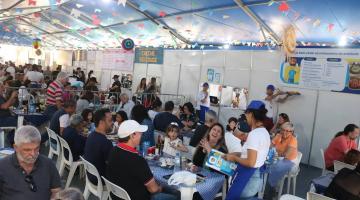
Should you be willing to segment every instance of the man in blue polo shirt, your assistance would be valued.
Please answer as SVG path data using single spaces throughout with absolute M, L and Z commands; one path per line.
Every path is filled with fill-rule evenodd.
M 173 195 L 161 193 L 162 189 L 156 182 L 150 169 L 145 159 L 141 157 L 135 148 L 140 144 L 142 133 L 147 131 L 148 127 L 145 125 L 141 125 L 134 120 L 127 120 L 121 124 L 118 131 L 119 141 L 118 145 L 112 149 L 109 156 L 106 174 L 107 179 L 124 189 L 129 195 L 131 199 L 138 200 L 166 200 L 177 199 Z
M 184 126 L 183 124 L 178 117 L 173 114 L 172 113 L 174 109 L 174 103 L 171 101 L 169 101 L 165 103 L 165 111 L 160 113 L 155 116 L 154 121 L 154 125 L 155 129 L 160 131 L 165 132 L 170 123 L 175 122 L 179 125 L 180 129 L 184 128 Z
M 106 138 L 106 134 L 111 132 L 112 128 L 112 117 L 111 113 L 109 109 L 100 109 L 93 114 L 94 121 L 96 128 L 94 132 L 89 135 L 86 141 L 84 152 L 84 158 L 95 166 L 99 172 L 100 176 L 105 176 L 106 165 L 106 161 L 109 153 L 113 146 L 111 141 Z M 92 183 L 97 184 L 97 178 L 89 174 L 89 179 Z

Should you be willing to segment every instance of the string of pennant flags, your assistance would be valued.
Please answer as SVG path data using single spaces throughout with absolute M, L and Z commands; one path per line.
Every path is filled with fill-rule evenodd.
M 359 32 L 351 32 L 334 22 L 329 22 L 327 19 L 315 18 L 310 17 L 296 10 L 286 1 L 281 2 L 271 0 L 267 6 L 277 6 L 278 11 L 284 16 L 285 16 L 294 23 L 301 21 L 303 21 L 309 24 L 314 28 L 325 28 L 330 34 L 336 28 L 340 30 L 344 33 L 349 33 L 355 36 L 360 34 Z M 96 27 L 100 26 L 104 23 L 109 24 L 114 24 L 114 18 L 120 15 L 115 11 L 111 12 L 111 17 L 103 19 L 101 15 L 104 11 L 99 8 L 94 8 L 93 14 L 90 14 L 91 20 L 91 24 Z M 140 46 L 142 42 L 141 39 L 145 38 L 146 34 L 151 34 L 160 30 L 164 30 L 161 26 L 151 25 L 140 22 L 131 25 L 142 31 L 136 35 L 136 37 Z M 70 33 L 77 33 L 84 36 L 88 35 L 93 31 L 93 27 L 88 26 L 84 27 L 80 27 L 76 26 L 72 27 L 68 24 L 64 23 L 59 19 L 51 18 L 50 23 L 54 25 L 60 25 L 63 27 L 67 28 Z M 84 4 L 76 3 L 74 8 L 70 9 L 70 16 L 77 18 L 87 14 L 83 11 L 85 6 Z M 260 46 L 273 44 L 270 42 L 258 42 L 254 43 L 244 42 L 233 42 L 233 45 Z M 0 23 L 1 28 L 6 32 L 13 32 L 20 31 L 15 25 Z M 64 0 L 49 0 L 49 5 L 51 10 L 56 10 L 57 8 Z M 142 2 L 139 6 L 139 10 L 144 11 L 149 10 L 150 6 L 147 2 Z M 41 12 L 34 12 L 32 20 L 38 21 L 42 20 Z M 191 28 L 188 28 L 184 31 L 190 34 L 192 32 L 192 28 L 200 24 L 196 19 L 194 19 Z M 118 39 L 127 32 L 122 30 L 110 36 L 110 37 Z M 170 42 L 172 46 L 179 46 L 180 41 L 176 41 L 178 39 L 171 35 Z M 37 6 L 37 0 L 26 0 L 28 7 Z M 158 17 L 165 17 L 169 14 L 159 8 L 158 14 L 157 12 Z M 127 0 L 117 0 L 117 5 L 119 6 L 126 7 Z M 39 37 L 45 39 L 47 37 L 38 32 L 33 31 L 32 35 L 35 37 Z M 15 14 L 21 14 L 24 10 L 20 8 L 14 8 Z M 206 12 L 209 17 L 214 16 L 214 11 L 210 9 Z M 175 21 L 180 22 L 184 20 L 182 16 L 175 16 Z M 232 17 L 229 15 L 221 15 L 222 20 L 227 20 Z M 197 2 L 193 0 L 191 3 L 191 8 L 199 6 Z M 197 43 L 189 45 L 193 48 L 202 47 Z M 3 16 L 9 16 L 10 12 L 5 12 Z M 19 16 L 15 19 L 20 20 L 23 16 Z M 126 25 L 128 21 L 124 21 L 123 24 Z M 157 38 L 147 39 L 151 41 Z M 114 40 L 111 44 L 115 44 Z

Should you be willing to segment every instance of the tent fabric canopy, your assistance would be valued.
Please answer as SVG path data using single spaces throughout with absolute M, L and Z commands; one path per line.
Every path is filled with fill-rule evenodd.
M 290 0 L 286 1 L 272 0 L 137 0 L 7 0 L 0 3 L 0 42 L 21 45 L 31 45 L 33 39 L 38 38 L 42 40 L 42 45 L 56 48 L 83 49 L 106 48 L 120 47 L 123 38 L 130 38 L 134 40 L 136 45 L 147 46 L 166 46 L 181 47 L 188 44 L 193 46 L 235 44 L 253 42 L 272 42 L 278 44 L 285 26 L 292 25 L 296 28 L 298 42 L 304 44 L 311 42 L 314 46 L 320 46 L 324 44 L 336 44 L 341 40 L 357 43 L 360 35 L 360 24 L 355 21 L 360 18 L 360 14 L 357 10 L 360 6 L 360 1 L 356 0 Z

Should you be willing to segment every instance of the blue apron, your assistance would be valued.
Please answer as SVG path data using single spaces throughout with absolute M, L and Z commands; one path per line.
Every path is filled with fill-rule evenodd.
M 248 183 L 250 179 L 254 174 L 257 169 L 258 168 L 252 168 L 243 166 L 239 164 L 238 164 L 232 180 L 231 186 L 226 196 L 226 200 L 239 200 L 244 189 Z M 264 170 L 264 166 L 260 168 L 260 172 Z

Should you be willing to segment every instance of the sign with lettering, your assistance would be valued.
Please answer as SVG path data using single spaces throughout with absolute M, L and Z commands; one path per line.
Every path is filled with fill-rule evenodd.
M 163 48 L 136 48 L 135 51 L 135 63 L 141 63 L 158 64 L 163 64 L 163 60 L 164 50 Z

